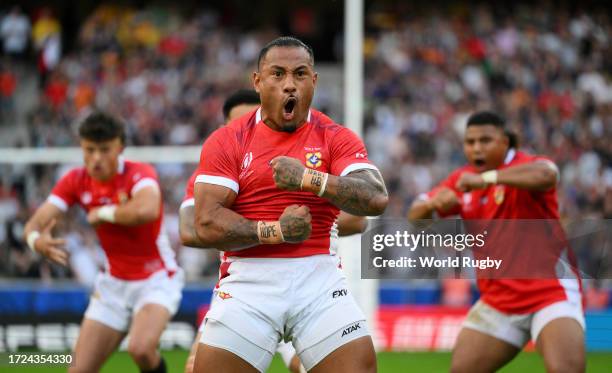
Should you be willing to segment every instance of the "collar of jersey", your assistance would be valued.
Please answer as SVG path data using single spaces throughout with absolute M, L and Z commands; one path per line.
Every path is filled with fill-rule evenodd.
M 120 155 L 118 159 L 117 173 L 119 174 L 123 174 L 125 167 L 125 159 L 123 155 Z
M 256 115 L 256 119 L 255 117 L 256 124 L 260 122 L 262 120 L 261 117 L 261 108 L 260 106 L 257 110 Z M 311 120 L 311 111 L 309 110 L 307 118 L 307 122 L 308 124 Z
M 504 160 L 504 164 L 506 165 L 510 163 L 515 157 L 516 153 L 516 151 L 514 148 L 510 148 L 508 151 Z

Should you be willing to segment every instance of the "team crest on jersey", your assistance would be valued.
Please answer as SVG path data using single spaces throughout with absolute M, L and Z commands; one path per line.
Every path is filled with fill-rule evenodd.
M 221 298 L 223 300 L 228 299 L 233 297 L 229 294 L 229 293 L 221 291 L 219 291 L 218 294 L 219 298 Z
M 505 195 L 505 187 L 502 185 L 497 185 L 494 190 L 494 200 L 497 205 L 499 205 L 502 203 L 503 203 Z
M 310 168 L 316 168 L 320 166 L 321 166 L 322 162 L 321 157 L 322 159 L 322 154 L 319 152 L 308 152 L 310 153 L 306 153 L 305 158 L 306 156 L 306 165 Z

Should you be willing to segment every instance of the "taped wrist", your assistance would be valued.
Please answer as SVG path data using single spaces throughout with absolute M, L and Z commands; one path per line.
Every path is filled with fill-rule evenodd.
M 35 243 L 40 237 L 40 233 L 37 231 L 32 231 L 27 235 L 26 240 L 28 246 L 32 251 L 36 251 L 35 247 Z
M 497 180 L 498 174 L 497 170 L 492 170 L 481 173 L 481 176 L 483 180 L 486 184 L 497 184 Z
M 98 209 L 97 214 L 97 215 L 99 219 L 107 222 L 114 223 L 115 221 L 115 211 L 117 207 L 118 206 L 112 205 L 106 205 Z
M 257 226 L 257 232 L 258 238 L 260 243 L 265 244 L 277 244 L 285 242 L 281 229 L 280 221 L 271 221 L 267 222 L 263 221 L 258 221 Z
M 302 178 L 301 185 L 301 190 L 312 192 L 320 197 L 322 197 L 325 192 L 329 175 L 330 174 L 318 171 L 309 168 L 305 168 Z

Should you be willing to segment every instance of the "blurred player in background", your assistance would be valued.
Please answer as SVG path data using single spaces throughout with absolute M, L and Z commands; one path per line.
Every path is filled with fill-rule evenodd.
M 261 98 L 261 108 L 215 131 L 204 143 L 194 191 L 196 232 L 203 245 L 224 251 L 220 280 L 215 291 L 215 298 L 207 314 L 195 361 L 195 372 L 264 372 L 270 363 L 279 340 L 291 341 L 305 369 L 312 372 L 375 372 L 376 362 L 373 344 L 365 323 L 365 317 L 348 291 L 346 280 L 330 251 L 332 244 L 331 229 L 340 209 L 361 216 L 381 214 L 389 201 L 381 174 L 369 160 L 363 143 L 352 131 L 337 124 L 321 113 L 310 108 L 317 79 L 312 49 L 296 38 L 282 37 L 271 42 L 261 50 L 256 71 L 253 75 L 254 85 Z
M 179 210 L 179 229 L 181 240 L 183 245 L 193 247 L 205 247 L 197 237 L 194 226 L 194 200 L 193 193 L 195 181 L 198 174 L 197 170 L 194 171 L 186 185 L 184 198 Z M 239 90 L 228 97 L 223 106 L 223 112 L 226 124 L 244 115 L 257 109 L 260 105 L 259 94 L 253 90 Z M 337 233 L 340 237 L 363 232 L 367 224 L 365 217 L 352 215 L 341 211 L 337 220 Z M 283 360 L 291 372 L 299 373 L 301 364 L 291 343 L 281 342 L 277 345 L 277 352 L 282 356 Z M 186 364 L 185 372 L 189 373 L 193 372 L 194 360 L 204 323 L 202 323 L 196 337 Z
M 459 335 L 453 352 L 451 372 L 493 372 L 512 360 L 530 339 L 534 340 L 549 372 L 581 372 L 585 370 L 584 321 L 580 278 L 549 279 L 477 279 L 482 298 L 471 309 Z M 421 196 L 412 205 L 408 215 L 411 220 L 431 218 L 434 211 L 443 216 L 459 214 L 464 219 L 559 219 L 556 190 L 559 171 L 553 161 L 541 156 L 531 156 L 517 150 L 516 139 L 505 131 L 505 122 L 499 115 L 489 112 L 477 112 L 468 119 L 464 142 L 464 152 L 469 164 L 457 170 L 426 195 Z
M 98 112 L 87 116 L 79 127 L 80 146 L 83 152 L 85 166 L 72 169 L 58 181 L 45 203 L 39 207 L 26 225 L 24 234 L 29 247 L 61 265 L 67 265 L 68 255 L 63 249 L 64 240 L 54 237 L 51 232 L 55 223 L 74 203 L 80 205 L 87 213 L 87 220 L 94 228 L 108 259 L 106 271 L 98 276 L 93 293 L 82 323 L 70 372 L 97 372 L 129 331 L 128 351 L 142 372 L 166 372 L 165 362 L 157 350 L 159 339 L 168 322 L 177 309 L 181 298 L 183 274 L 174 261 L 174 253 L 162 228 L 162 199 L 157 175 L 153 167 L 147 164 L 127 161 L 122 158 L 125 136 L 123 123 L 107 114 Z

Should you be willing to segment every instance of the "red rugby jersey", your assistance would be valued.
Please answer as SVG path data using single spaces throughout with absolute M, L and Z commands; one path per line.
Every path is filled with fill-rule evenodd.
M 238 251 L 225 251 L 226 256 L 251 257 L 300 257 L 330 253 L 330 248 L 333 244 L 330 232 L 339 210 L 327 200 L 309 192 L 280 190 L 275 185 L 270 161 L 277 156 L 288 156 L 297 159 L 307 167 L 342 177 L 358 169 L 377 169 L 368 159 L 364 144 L 351 130 L 333 122 L 330 118 L 318 111 L 311 109 L 306 123 L 292 133 L 274 131 L 261 121 L 260 108 L 250 114 L 244 116 L 215 131 L 203 144 L 196 183 L 207 183 L 225 186 L 238 194 L 231 209 L 248 219 L 270 221 L 278 220 L 284 209 L 291 204 L 308 205 L 312 216 L 312 232 L 308 240 L 300 243 L 285 243 L 274 245 L 260 245 Z
M 101 224 L 95 229 L 101 245 L 107 257 L 107 266 L 112 276 L 127 280 L 136 280 L 145 279 L 158 270 L 165 269 L 172 273 L 177 269 L 173 251 L 166 235 L 162 228 L 163 204 L 161 204 L 161 210 L 159 218 L 152 222 L 135 226 L 126 226 L 109 223 Z M 159 187 L 157 174 L 153 166 L 143 163 L 125 161 L 121 159 L 118 172 L 112 179 L 105 182 L 98 181 L 90 177 L 85 168 L 81 167 L 72 169 L 59 180 L 47 200 L 65 212 L 73 204 L 78 204 L 87 212 L 93 208 L 105 205 L 125 203 L 135 193 L 144 187 L 151 186 Z
M 556 190 L 555 188 L 545 191 L 532 191 L 504 185 L 492 185 L 484 189 L 463 193 L 454 186 L 463 172 L 479 173 L 469 164 L 456 170 L 428 193 L 419 197 L 424 199 L 431 198 L 440 187 L 447 187 L 454 191 L 461 204 L 451 211 L 444 213 L 437 211 L 440 216 L 460 215 L 464 219 L 540 219 L 559 220 Z M 477 282 L 483 301 L 503 312 L 520 314 L 534 312 L 552 303 L 564 300 L 581 301 L 581 281 L 577 275 L 575 279 L 566 278 L 560 279 L 549 278 L 535 279 L 501 279 L 479 278 Z M 497 169 L 501 169 L 536 161 L 551 161 L 544 157 L 530 155 L 510 149 L 503 165 Z M 547 273 L 553 273 L 556 261 L 548 261 L 545 265 L 551 265 Z M 524 241 L 524 245 L 532 245 L 534 250 L 541 249 L 544 245 L 539 245 Z M 518 260 L 524 260 L 524 265 L 536 265 L 525 258 L 514 258 Z M 535 260 L 547 259 L 545 255 L 534 255 Z M 536 239 L 545 240 L 541 233 Z M 524 232 L 512 232 L 520 234 Z

